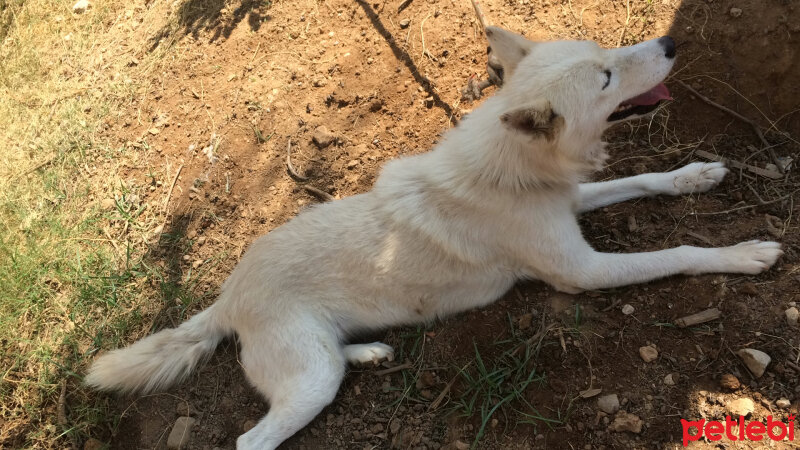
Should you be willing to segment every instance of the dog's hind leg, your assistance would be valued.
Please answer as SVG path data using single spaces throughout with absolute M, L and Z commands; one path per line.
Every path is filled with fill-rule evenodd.
M 377 364 L 384 360 L 394 361 L 394 352 L 393 348 L 380 342 L 374 342 L 369 344 L 354 344 L 348 345 L 343 348 L 344 355 L 347 361 L 352 364 L 363 364 L 370 363 Z
M 273 323 L 259 327 L 256 333 L 242 335 L 242 362 L 249 379 L 268 400 L 270 404 L 269 412 L 255 427 L 237 439 L 237 450 L 272 450 L 309 423 L 334 399 L 345 372 L 345 358 L 338 337 L 332 332 L 316 327 L 312 324 L 292 321 L 294 328 L 282 327 Z
M 721 162 L 713 163 L 692 163 L 674 171 L 663 173 L 648 173 L 606 182 L 586 183 L 579 185 L 580 206 L 578 212 L 583 212 L 634 198 L 659 195 L 679 195 L 706 191 L 720 183 L 728 171 Z

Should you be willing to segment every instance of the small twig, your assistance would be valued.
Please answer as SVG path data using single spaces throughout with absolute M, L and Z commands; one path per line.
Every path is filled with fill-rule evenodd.
M 611 310 L 616 308 L 621 302 L 623 300 L 619 299 L 615 299 L 612 303 L 612 304 L 603 309 L 602 308 L 602 312 L 607 312 Z
M 478 0 L 471 0 L 475 13 L 481 25 L 484 32 L 485 32 L 486 27 L 491 26 L 491 24 L 486 18 L 481 8 Z
M 60 425 L 66 427 L 68 421 L 66 413 L 66 391 L 67 385 L 65 379 L 62 383 L 62 387 L 58 401 L 57 412 L 57 420 Z
M 764 136 L 760 126 L 752 120 L 747 118 L 727 107 L 715 102 L 707 97 L 701 94 L 696 90 L 681 80 L 676 79 L 675 81 L 679 83 L 684 88 L 692 93 L 705 103 L 718 109 L 750 125 L 762 143 L 764 147 L 763 149 L 767 151 L 770 157 L 780 173 L 783 174 L 784 172 L 782 165 L 775 152 L 772 145 L 768 142 Z
M 413 0 L 405 0 L 398 6 L 397 11 L 398 13 L 403 11 L 405 9 L 411 4 Z
M 166 216 L 170 200 L 177 181 L 184 165 L 180 165 L 175 175 L 171 184 L 171 186 L 167 196 L 165 200 L 164 206 L 163 208 Z
M 336 199 L 330 194 L 315 187 L 308 185 L 301 186 L 308 192 L 313 195 L 324 201 L 332 201 Z
M 788 198 L 793 198 L 793 195 L 799 191 L 800 189 L 796 189 L 790 193 L 779 198 L 767 201 L 762 204 L 748 205 L 743 206 L 734 208 L 727 210 L 715 212 L 701 213 L 690 213 L 689 215 L 699 216 L 710 215 L 717 215 L 726 214 L 742 210 L 763 206 L 782 201 Z
M 697 313 L 677 319 L 673 322 L 679 327 L 684 328 L 718 319 L 721 315 L 721 311 L 716 308 L 711 308 L 706 310 Z
M 291 139 L 289 139 L 287 143 L 286 163 L 288 171 L 291 177 L 298 181 L 308 181 L 308 178 L 300 175 L 296 172 L 292 164 L 291 159 Z
M 430 13 L 421 21 L 420 26 L 421 39 L 422 47 L 422 53 L 420 59 L 424 59 L 425 55 L 427 51 L 425 45 L 424 29 L 423 29 L 425 21 L 430 17 Z
M 744 169 L 755 174 L 772 179 L 782 179 L 783 177 L 780 173 L 771 170 L 765 169 L 720 156 L 703 150 L 696 150 L 695 154 L 701 157 L 714 161 L 724 162 L 725 164 L 735 168 Z
M 379 376 L 383 376 L 398 372 L 404 370 L 413 368 L 415 366 L 411 363 L 407 362 L 396 366 L 382 370 L 374 372 L 375 375 Z
M 617 47 L 620 47 L 622 43 L 625 33 L 629 24 L 630 18 L 630 0 L 626 0 L 626 9 L 627 13 L 626 20 L 619 38 L 618 42 Z

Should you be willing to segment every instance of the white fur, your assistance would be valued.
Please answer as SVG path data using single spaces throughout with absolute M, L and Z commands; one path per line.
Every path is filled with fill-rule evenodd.
M 504 88 L 468 116 L 431 152 L 388 162 L 372 191 L 311 208 L 288 223 L 255 241 L 223 286 L 218 302 L 176 329 L 161 331 L 126 348 L 101 356 L 90 369 L 85 383 L 100 389 L 148 391 L 160 389 L 185 376 L 222 336 L 235 332 L 240 338 L 242 363 L 250 380 L 270 402 L 270 413 L 236 442 L 239 449 L 273 449 L 312 420 L 334 398 L 345 372 L 345 362 L 372 363 L 392 356 L 392 349 L 384 344 L 344 345 L 350 333 L 427 321 L 494 302 L 519 279 L 537 278 L 567 292 L 615 287 L 677 274 L 724 272 L 756 274 L 770 267 L 782 253 L 778 243 L 753 241 L 726 248 L 681 247 L 648 253 L 610 254 L 597 252 L 583 239 L 575 213 L 636 197 L 664 194 L 674 195 L 705 191 L 719 183 L 728 171 L 719 163 L 695 163 L 669 173 L 652 173 L 604 183 L 579 183 L 606 158 L 601 133 L 612 124 L 606 119 L 621 102 L 653 87 L 667 75 L 673 64 L 655 40 L 622 49 L 605 50 L 590 42 L 535 43 L 495 28 L 489 39 L 507 74 Z M 521 129 L 500 117 L 521 110 L 527 111 L 537 125 L 534 131 Z

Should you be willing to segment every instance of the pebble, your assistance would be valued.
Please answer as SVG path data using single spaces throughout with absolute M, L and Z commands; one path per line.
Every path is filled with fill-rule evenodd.
M 74 4 L 73 9 L 73 13 L 77 14 L 81 14 L 85 12 L 92 7 L 88 0 L 79 0 L 78 2 Z
M 350 161 L 346 164 L 347 169 L 352 169 L 356 168 L 359 164 L 359 161 L 355 159 Z
M 106 448 L 106 445 L 102 442 L 97 439 L 93 438 L 89 438 L 85 443 L 83 447 L 83 450 L 100 450 Z
M 521 316 L 518 320 L 518 326 L 520 330 L 525 330 L 531 327 L 533 318 L 533 314 L 531 313 L 526 313 Z
M 195 269 L 199 268 L 203 263 L 203 261 L 201 260 L 195 260 L 192 264 L 192 268 Z
M 312 139 L 314 143 L 320 148 L 325 148 L 332 144 L 335 139 L 335 135 L 328 130 L 325 126 L 320 126 L 315 129 Z
M 639 352 L 640 356 L 645 362 L 649 363 L 657 359 L 658 355 L 658 351 L 652 346 L 644 346 L 639 348 Z
M 610 431 L 621 432 L 631 432 L 637 434 L 641 432 L 643 421 L 637 416 L 624 411 L 620 411 L 616 416 L 614 420 L 609 427 Z
M 408 19 L 404 19 L 399 22 L 399 24 L 401 29 L 403 29 L 408 28 L 410 24 L 410 20 Z
M 178 449 L 186 446 L 189 440 L 192 427 L 196 421 L 196 419 L 189 417 L 179 417 L 176 421 L 167 439 L 167 448 L 172 449 Z
M 677 383 L 678 375 L 673 373 L 669 373 L 671 374 L 666 375 L 664 379 L 664 384 L 668 386 L 673 386 Z
M 620 403 L 617 394 L 610 394 L 599 397 L 597 401 L 599 408 L 604 412 L 608 414 L 613 414 L 617 412 L 620 407 Z
M 738 378 L 732 374 L 728 373 L 722 375 L 719 382 L 720 386 L 724 389 L 731 391 L 736 390 L 740 388 L 741 384 Z
M 759 350 L 748 348 L 738 350 L 737 354 L 756 378 L 760 378 L 764 373 L 768 364 L 770 363 L 771 357 L 767 354 Z
M 729 12 L 732 17 L 737 18 L 741 16 L 743 11 L 739 8 L 732 7 Z
M 754 411 L 755 407 L 753 400 L 746 398 L 740 398 L 735 400 L 727 402 L 725 406 L 726 411 L 727 411 L 735 416 L 746 416 Z
M 110 198 L 106 198 L 101 201 L 101 208 L 104 210 L 109 210 L 113 209 L 116 205 L 115 200 Z
M 632 305 L 628 304 L 625 304 L 622 308 L 622 310 L 621 310 L 624 315 L 632 315 L 635 310 L 635 309 Z
M 776 406 L 783 409 L 788 409 L 791 405 L 791 403 L 789 399 L 785 398 L 781 398 L 776 401 Z
M 785 310 L 785 314 L 786 320 L 789 326 L 796 327 L 798 326 L 798 322 L 800 318 L 800 311 L 795 307 L 791 307 Z

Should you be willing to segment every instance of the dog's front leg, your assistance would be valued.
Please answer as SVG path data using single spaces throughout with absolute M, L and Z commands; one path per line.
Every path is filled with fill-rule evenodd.
M 580 199 L 578 212 L 583 212 L 634 198 L 659 195 L 678 195 L 706 191 L 720 183 L 728 171 L 721 162 L 714 163 L 692 163 L 674 171 L 663 173 L 648 173 L 606 182 L 586 183 L 579 185 L 579 195 Z
M 597 252 L 581 239 L 582 243 L 574 241 L 570 248 L 562 248 L 562 253 L 552 261 L 555 267 L 548 267 L 550 275 L 542 277 L 559 290 L 571 293 L 616 287 L 639 283 L 678 274 L 729 273 L 758 274 L 770 268 L 782 254 L 781 246 L 778 242 L 747 241 L 734 246 L 718 248 L 702 248 L 690 246 L 683 246 L 659 251 L 622 254 L 605 253 Z

